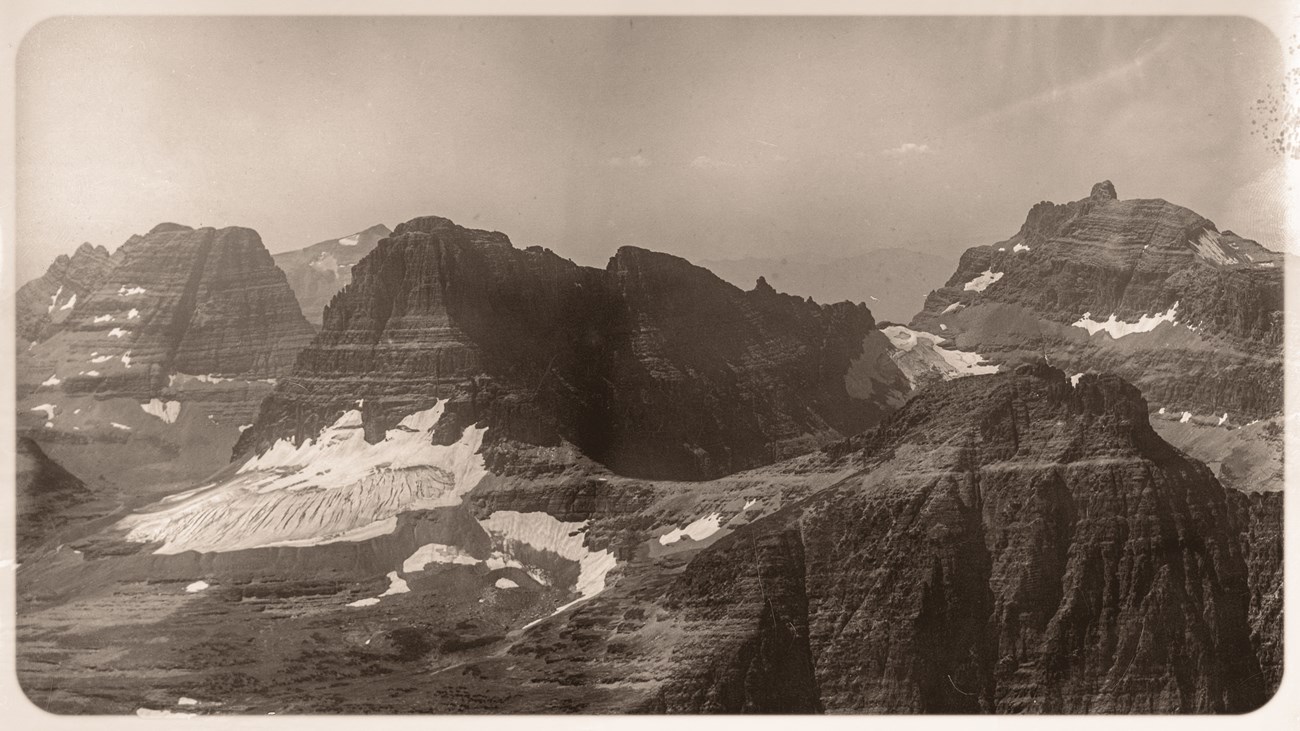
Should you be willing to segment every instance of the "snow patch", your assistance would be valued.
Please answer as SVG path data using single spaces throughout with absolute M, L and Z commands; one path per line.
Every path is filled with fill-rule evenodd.
M 398 513 L 455 505 L 487 475 L 480 449 L 486 428 L 466 427 L 458 441 L 448 446 L 432 444 L 431 434 L 447 403 L 441 399 L 433 408 L 407 415 L 376 444 L 366 442 L 359 410 L 348 410 L 315 438 L 298 445 L 280 439 L 269 450 L 243 464 L 233 476 L 199 490 L 185 500 L 128 516 L 121 521 L 130 541 L 163 543 L 156 553 L 233 551 L 266 546 L 311 546 L 343 541 L 356 541 L 393 532 Z
M 945 381 L 964 376 L 998 373 L 998 365 L 983 363 L 983 357 L 976 353 L 947 349 L 939 345 L 943 338 L 928 332 L 913 330 L 902 325 L 886 327 L 883 331 L 889 338 L 894 347 L 906 355 L 895 360 L 908 378 L 912 386 L 916 386 L 918 371 L 933 370 L 940 372 Z
M 101 363 L 113 359 L 114 356 L 109 355 L 101 356 L 95 356 L 92 352 L 92 357 L 89 362 L 96 363 Z
M 948 327 L 944 324 L 941 323 L 939 326 L 942 331 L 947 331 Z
M 55 405 L 46 403 L 35 406 L 29 409 L 31 412 L 44 412 L 47 420 L 51 420 L 54 418 L 54 414 L 56 407 Z
M 338 239 L 338 244 L 345 246 L 356 246 L 359 242 L 359 234 L 354 234 L 344 238 Z
M 130 320 L 138 318 L 139 314 L 139 309 L 133 308 L 128 311 L 127 315 L 127 319 Z
M 741 511 L 746 511 L 758 503 L 757 499 L 747 499 Z
M 940 314 L 950 314 L 965 306 L 960 302 L 953 302 L 944 309 Z
M 1105 322 L 1099 322 L 1092 319 L 1091 312 L 1084 313 L 1078 321 L 1074 322 L 1072 326 L 1083 328 L 1091 335 L 1104 331 L 1114 339 L 1137 333 L 1150 332 L 1162 323 L 1167 322 L 1174 323 L 1179 302 L 1175 302 L 1167 312 L 1151 315 L 1143 314 L 1138 321 L 1131 323 L 1118 320 L 1113 313 Z
M 61 311 L 72 309 L 75 305 L 78 296 L 74 293 L 70 299 L 63 305 L 58 309 Z
M 141 409 L 146 413 L 156 417 L 168 424 L 174 423 L 178 417 L 182 406 L 181 402 L 177 401 L 163 401 L 157 398 L 153 398 L 147 404 L 141 404 Z
M 1017 243 L 1013 248 L 1013 252 L 1016 253 L 1023 251 L 1030 251 L 1031 248 L 1021 243 Z
M 90 370 L 83 372 L 83 376 L 84 375 L 91 377 L 100 377 L 101 373 L 96 370 Z
M 57 304 L 57 301 L 62 292 L 63 287 L 60 285 L 51 299 L 51 302 L 47 309 L 47 315 L 53 312 Z
M 1192 413 L 1185 411 L 1182 415 L 1181 420 L 1180 418 L 1180 423 L 1188 423 L 1192 418 Z
M 131 431 L 132 429 L 131 427 L 120 423 L 114 422 L 109 422 L 112 427 L 120 430 Z
M 494 584 L 497 589 L 509 589 L 518 588 L 518 584 L 515 582 L 507 578 L 498 578 Z
M 395 571 L 388 573 L 389 587 L 379 596 L 382 597 L 410 592 L 407 582 Z
M 93 317 L 93 323 L 99 323 L 108 322 L 113 320 L 113 315 L 109 314 L 98 316 Z
M 131 352 L 129 350 L 122 354 L 120 359 L 123 366 L 127 368 L 131 368 Z
M 990 269 L 985 271 L 974 279 L 964 285 L 964 289 L 968 291 L 983 292 L 990 286 L 998 281 L 1004 276 L 1004 272 L 994 272 Z
M 1194 239 L 1190 239 L 1189 243 L 1199 256 L 1205 259 L 1221 265 L 1226 265 L 1234 263 L 1234 259 L 1223 247 L 1219 233 L 1209 229 L 1205 229 Z
M 556 609 L 557 614 L 580 602 L 590 599 L 604 590 L 606 575 L 616 566 L 616 558 L 610 550 L 592 551 L 585 546 L 585 533 L 587 522 L 562 522 L 543 512 L 522 513 L 514 511 L 497 511 L 479 522 L 509 558 L 517 545 L 524 545 L 540 551 L 554 553 L 565 559 L 579 563 L 579 574 L 575 588 L 579 598 Z
M 1077 387 L 1080 380 L 1084 374 L 1082 373 L 1078 373 L 1071 376 L 1070 380 L 1072 387 Z
M 250 423 L 251 424 L 240 425 L 237 430 L 241 433 L 250 428 L 254 425 Z
M 659 537 L 658 540 L 661 545 L 669 545 L 688 537 L 694 541 L 702 541 L 717 532 L 721 529 L 721 513 L 714 512 L 690 523 L 683 528 L 675 529 Z
M 207 589 L 211 586 L 207 582 L 200 580 L 190 584 L 185 587 L 185 591 L 188 593 L 197 593 Z
M 131 330 L 126 330 L 119 327 L 115 327 L 107 333 L 109 337 L 113 337 L 120 338 L 126 335 L 130 334 Z
M 1218 426 L 1222 426 L 1225 425 L 1229 417 L 1229 413 L 1225 412 L 1220 418 L 1217 423 Z
M 379 603 L 380 599 L 372 597 L 354 601 L 347 604 L 348 607 L 366 607 L 375 605 Z
M 428 565 L 436 563 L 443 564 L 477 565 L 481 562 L 458 547 L 446 544 L 430 543 L 421 546 L 404 561 L 401 569 L 403 573 L 412 573 L 424 570 Z
M 122 285 L 119 289 L 117 294 L 120 296 L 131 296 L 143 294 L 147 291 L 144 288 L 136 286 L 129 287 L 126 285 Z
M 194 699 L 186 697 L 180 697 L 177 702 L 177 705 L 186 706 L 194 706 L 198 705 L 198 701 Z

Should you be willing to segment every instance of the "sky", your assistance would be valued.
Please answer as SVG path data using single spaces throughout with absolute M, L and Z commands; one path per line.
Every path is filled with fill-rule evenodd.
M 1260 99 L 1276 93 L 1283 66 L 1282 48 L 1265 27 L 1241 18 L 55 18 L 33 28 L 20 47 L 17 72 L 18 276 L 24 282 L 85 240 L 111 249 L 162 222 L 255 228 L 271 251 L 295 249 L 381 223 L 391 226 L 421 215 L 442 215 L 466 226 L 504 231 L 517 246 L 542 245 L 582 264 L 602 266 L 620 245 L 636 245 L 700 260 L 782 256 L 835 257 L 902 245 L 955 257 L 967 247 L 1012 236 L 1034 202 L 1082 199 L 1099 180 L 1111 179 L 1122 198 L 1164 197 L 1273 248 L 1280 248 L 1282 156 L 1251 131 Z

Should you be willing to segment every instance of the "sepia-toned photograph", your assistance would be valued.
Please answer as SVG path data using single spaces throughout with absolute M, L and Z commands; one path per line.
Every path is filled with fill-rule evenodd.
M 13 589 L 15 703 L 58 716 L 150 717 L 447 714 L 1246 714 L 1266 706 L 1284 683 L 1284 272 L 1294 264 L 1291 178 L 1300 168 L 1300 39 L 1252 15 L 1001 15 L 274 15 L 61 15 L 30 25 L 12 51 L 14 208 L 4 242 L 13 330 L 14 548 L 3 570 Z

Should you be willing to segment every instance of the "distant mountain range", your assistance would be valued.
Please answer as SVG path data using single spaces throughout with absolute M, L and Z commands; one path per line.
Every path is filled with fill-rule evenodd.
M 392 233 L 388 226 L 377 224 L 366 229 L 335 239 L 326 240 L 298 250 L 278 253 L 273 256 L 274 262 L 286 275 L 304 315 L 314 326 L 321 326 L 323 310 L 333 297 L 351 282 L 351 268 L 373 250 L 379 241 Z
M 699 261 L 700 265 L 737 286 L 750 287 L 761 276 L 777 290 L 827 303 L 845 301 L 865 303 L 879 321 L 907 322 L 923 303 L 927 294 L 942 284 L 952 270 L 953 261 L 947 257 L 909 248 L 873 249 L 851 257 L 825 258 L 814 255 L 796 254 L 780 258 L 751 258 Z

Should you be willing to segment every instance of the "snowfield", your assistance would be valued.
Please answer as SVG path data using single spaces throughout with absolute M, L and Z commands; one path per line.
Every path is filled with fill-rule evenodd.
M 446 401 L 439 401 L 433 408 L 408 415 L 380 441 L 372 445 L 364 440 L 360 411 L 348 410 L 317 437 L 296 445 L 281 439 L 263 454 L 243 464 L 232 478 L 191 491 L 183 500 L 159 503 L 150 510 L 125 517 L 119 525 L 127 530 L 128 541 L 163 543 L 156 553 L 171 554 L 187 551 L 214 552 L 273 546 L 311 546 L 343 541 L 357 541 L 391 533 L 396 527 L 396 516 L 402 512 L 456 505 L 486 474 L 480 450 L 485 429 L 468 426 L 458 441 L 448 446 L 431 444 L 431 432 L 442 415 Z
M 1103 331 L 1110 335 L 1112 339 L 1118 339 L 1132 334 L 1150 332 L 1162 323 L 1167 322 L 1174 323 L 1178 305 L 1176 301 L 1167 312 L 1153 315 L 1142 315 L 1137 322 L 1130 323 L 1117 320 L 1113 313 L 1105 322 L 1099 322 L 1092 319 L 1091 312 L 1084 313 L 1078 321 L 1074 322 L 1072 326 L 1085 329 L 1091 336 Z

